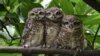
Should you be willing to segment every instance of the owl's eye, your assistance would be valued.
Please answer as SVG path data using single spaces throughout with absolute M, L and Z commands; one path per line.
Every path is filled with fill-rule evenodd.
M 60 15 L 63 14 L 59 11 L 60 12 L 56 12 L 56 15 Z
M 33 13 L 29 14 L 32 15 L 36 15 Z
M 65 22 L 62 24 L 66 25 L 70 23 L 69 22 Z
M 39 15 L 44 15 L 44 12 L 39 12 Z
M 47 15 L 48 16 L 52 13 L 49 12 L 45 14 Z
M 74 22 L 74 25 L 80 25 L 80 22 Z
M 55 13 L 57 14 L 53 15 L 58 19 L 63 17 L 63 15 L 61 11 L 59 11 Z

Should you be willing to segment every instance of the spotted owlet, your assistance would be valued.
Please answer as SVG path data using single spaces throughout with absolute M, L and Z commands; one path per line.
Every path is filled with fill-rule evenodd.
M 59 48 L 66 49 L 74 50 L 79 51 L 83 49 L 84 42 L 84 38 L 83 31 L 82 23 L 79 17 L 71 15 L 66 15 L 68 16 L 64 16 L 64 18 L 62 20 L 61 30 L 57 38 L 57 45 Z
M 41 42 L 43 38 L 44 28 L 43 30 L 44 26 L 43 23 L 45 15 L 45 10 L 42 8 L 33 8 L 28 14 L 28 20 L 27 18 L 26 23 L 23 31 L 22 38 L 22 45 L 25 47 L 40 47 L 42 42 Z
M 54 47 L 54 42 L 57 37 L 58 34 L 60 30 L 60 26 L 61 20 L 63 17 L 63 13 L 60 9 L 56 7 L 53 7 L 49 9 L 46 11 L 46 25 L 45 23 L 46 27 L 45 25 L 46 29 L 45 32 L 46 30 L 46 38 L 45 36 L 46 40 L 46 46 L 47 48 L 51 48 Z
M 43 43 L 42 43 L 44 31 L 44 27 L 43 23 L 45 15 L 45 10 L 42 8 L 33 8 L 28 14 L 28 20 L 27 18 L 26 23 L 23 31 L 22 38 L 22 46 L 26 48 L 31 47 L 41 47 Z M 24 53 L 21 55 L 26 56 L 30 56 L 34 55 L 37 56 L 37 54 Z

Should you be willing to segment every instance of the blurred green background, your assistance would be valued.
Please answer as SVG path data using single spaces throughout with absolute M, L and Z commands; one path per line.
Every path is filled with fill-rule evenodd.
M 84 2 L 82 1 L 84 0 L 0 0 L 0 46 L 19 46 L 20 44 L 20 40 L 21 34 L 23 30 L 25 22 L 27 18 L 28 11 L 35 7 L 42 7 L 46 9 L 52 7 L 56 6 L 57 7 L 61 8 L 67 16 L 68 15 L 76 15 L 80 17 L 83 22 L 84 26 L 85 39 L 86 39 L 88 44 L 86 48 L 87 49 L 93 49 L 93 48 L 97 50 L 99 50 L 100 48 L 100 30 L 99 32 L 100 24 L 100 13 L 95 10 L 89 6 Z M 13 54 L 4 54 L 0 53 L 0 56 L 20 56 L 22 55 L 17 53 Z M 7 31 L 8 30 L 10 34 L 13 37 L 10 37 Z M 7 29 L 7 30 L 5 29 L 6 27 Z M 99 0 L 98 2 L 100 2 Z M 42 56 L 41 54 L 40 56 Z

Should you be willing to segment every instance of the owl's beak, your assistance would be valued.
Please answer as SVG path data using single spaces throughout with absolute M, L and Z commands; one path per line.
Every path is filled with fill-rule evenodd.
M 36 14 L 35 19 L 38 20 L 39 20 L 39 18 Z
M 73 29 L 73 25 L 70 25 L 69 27 L 72 31 Z
M 73 32 L 73 26 L 69 26 L 69 29 L 68 27 L 69 32 Z
M 39 19 L 39 17 L 37 16 L 34 18 Z
M 68 29 L 69 32 L 73 32 L 73 26 L 71 25 L 64 25 L 65 28 Z
M 51 16 L 49 17 L 53 19 L 55 17 L 53 15 L 49 15 Z

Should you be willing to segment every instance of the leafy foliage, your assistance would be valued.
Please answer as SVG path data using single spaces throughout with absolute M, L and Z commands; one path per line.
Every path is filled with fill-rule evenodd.
M 95 34 L 96 36 L 97 28 L 100 28 L 100 27 L 98 27 L 100 23 L 100 13 L 99 13 L 95 10 L 89 6 L 84 2 L 82 1 L 84 0 L 51 0 L 47 2 L 47 0 L 0 0 L 0 20 L 4 23 L 2 24 L 0 24 L 0 42 L 1 42 L 0 44 L 3 46 L 16 46 L 20 45 L 20 42 L 21 34 L 23 30 L 25 21 L 26 21 L 27 17 L 28 11 L 35 7 L 40 7 L 47 8 L 54 7 L 54 6 L 58 7 L 62 9 L 66 15 L 75 15 L 80 17 L 83 22 L 84 26 L 85 37 L 87 40 L 88 44 L 87 49 L 92 49 L 92 45 Z M 96 41 L 94 43 L 95 46 L 93 47 L 96 49 L 100 49 L 100 32 L 99 29 L 96 37 Z M 11 39 L 7 33 L 7 30 L 6 32 L 5 27 L 6 27 L 10 33 L 10 34 L 13 38 L 13 40 L 11 40 Z M 7 28 L 7 25 L 8 26 L 12 26 L 11 29 Z M 48 3 L 47 5 L 45 4 L 44 6 L 44 3 Z M 100 2 L 99 0 L 96 1 Z M 3 26 L 1 25 L 5 25 Z

